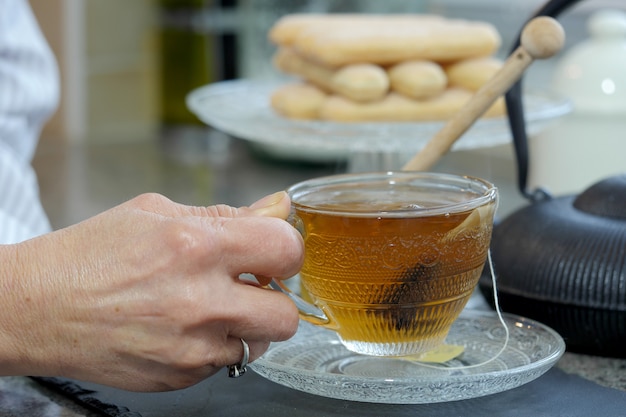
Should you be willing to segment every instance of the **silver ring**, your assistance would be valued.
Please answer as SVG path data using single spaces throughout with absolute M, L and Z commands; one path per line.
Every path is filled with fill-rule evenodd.
M 243 356 L 240 362 L 236 364 L 230 365 L 228 367 L 228 377 L 235 378 L 239 377 L 245 373 L 247 369 L 247 365 L 249 360 L 249 347 L 247 343 L 242 339 L 240 339 L 243 347 Z

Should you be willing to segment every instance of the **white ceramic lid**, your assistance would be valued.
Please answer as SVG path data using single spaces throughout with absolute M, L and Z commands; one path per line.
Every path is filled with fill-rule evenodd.
M 571 48 L 558 63 L 555 70 L 553 81 L 554 89 L 570 98 L 576 112 L 611 114 L 626 114 L 626 12 L 619 10 L 606 9 L 593 13 L 588 22 L 589 39 Z

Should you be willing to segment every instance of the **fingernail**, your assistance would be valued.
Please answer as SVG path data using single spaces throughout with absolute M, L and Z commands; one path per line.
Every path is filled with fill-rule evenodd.
M 250 205 L 250 209 L 257 209 L 270 207 L 278 203 L 283 200 L 286 196 L 286 191 L 280 191 L 264 197 Z

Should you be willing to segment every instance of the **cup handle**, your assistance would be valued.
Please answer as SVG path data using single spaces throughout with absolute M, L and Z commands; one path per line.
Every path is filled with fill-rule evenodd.
M 288 296 L 295 304 L 302 319 L 316 325 L 328 327 L 330 320 L 323 310 L 316 306 L 306 301 L 292 291 L 285 285 L 281 282 L 273 279 L 267 286 L 270 289 L 279 291 Z

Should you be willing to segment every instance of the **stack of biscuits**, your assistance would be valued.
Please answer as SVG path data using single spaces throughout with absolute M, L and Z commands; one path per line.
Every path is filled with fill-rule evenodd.
M 288 118 L 345 122 L 390 121 L 436 121 L 448 119 L 502 66 L 502 62 L 494 57 L 501 43 L 499 33 L 490 23 L 475 21 L 457 20 L 431 15 L 294 14 L 283 17 L 274 24 L 269 33 L 269 40 L 278 47 L 272 62 L 279 71 L 296 77 L 297 81 L 280 87 L 271 95 L 271 106 L 280 114 Z M 504 102 L 500 98 L 484 116 L 495 116 L 504 114 Z

